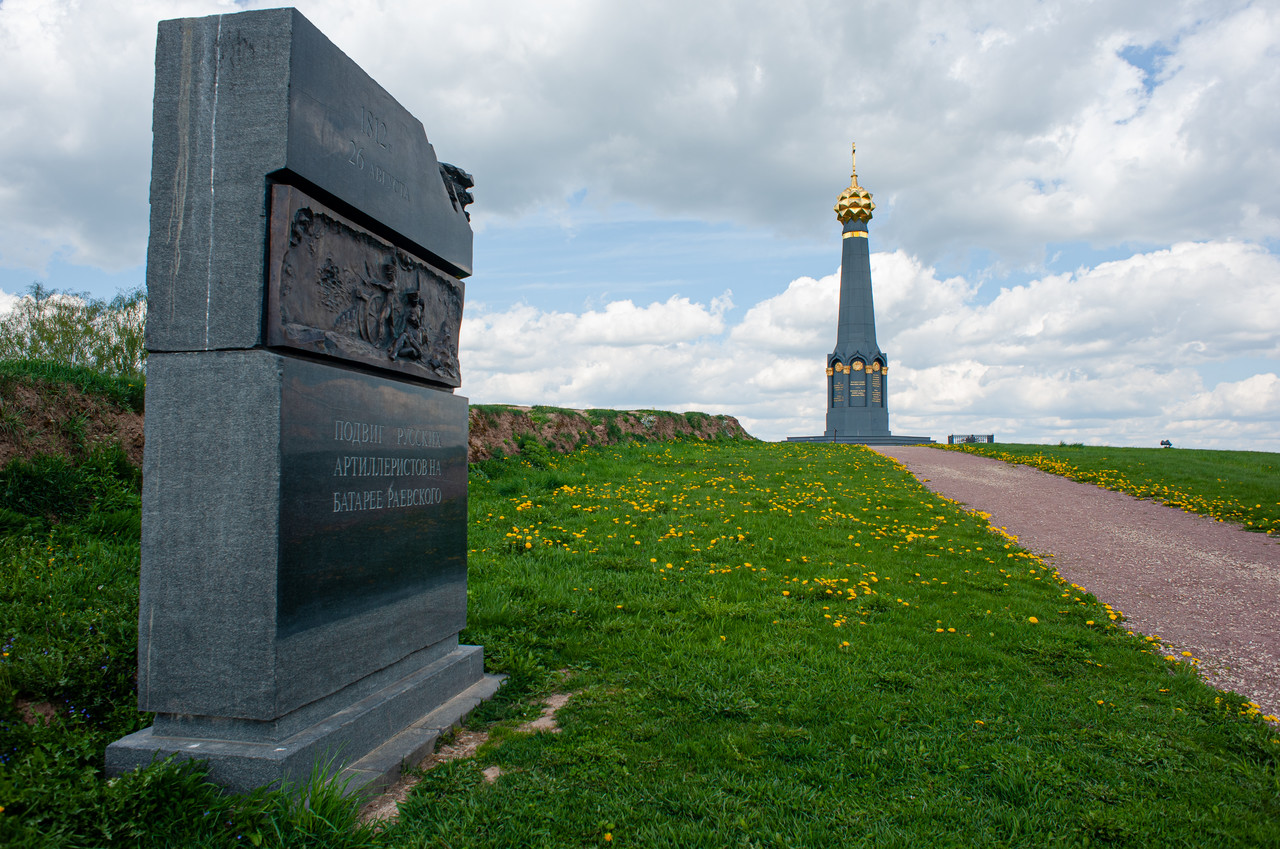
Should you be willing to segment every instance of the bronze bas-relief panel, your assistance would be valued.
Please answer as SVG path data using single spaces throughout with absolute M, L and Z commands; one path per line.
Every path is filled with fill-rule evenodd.
M 274 185 L 271 194 L 266 344 L 310 352 L 396 372 L 453 388 L 460 386 L 458 340 L 464 297 L 463 282 L 360 227 L 292 186 Z

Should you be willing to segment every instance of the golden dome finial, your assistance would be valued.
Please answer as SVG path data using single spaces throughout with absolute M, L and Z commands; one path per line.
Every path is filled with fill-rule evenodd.
M 834 208 L 838 219 L 841 223 L 845 223 L 854 218 L 865 222 L 871 219 L 875 205 L 872 201 L 872 195 L 858 184 L 856 172 L 856 143 L 852 143 L 852 160 L 851 185 L 840 195 Z

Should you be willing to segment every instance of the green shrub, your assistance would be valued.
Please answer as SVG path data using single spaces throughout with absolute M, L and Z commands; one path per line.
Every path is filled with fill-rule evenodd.
M 122 539 L 140 539 L 141 533 L 140 521 L 141 517 L 140 511 L 136 509 L 121 509 L 108 512 L 93 512 L 85 520 L 81 522 L 81 526 L 88 532 L 98 536 L 107 537 L 118 537 Z
M 495 422 L 500 414 L 511 412 L 513 409 L 510 405 L 502 404 L 471 404 L 469 407 L 469 413 L 476 414 L 484 421 L 491 424 Z
M 83 293 L 67 293 L 45 288 L 37 282 L 9 313 L 0 318 L 0 359 L 39 359 L 70 366 L 84 366 L 109 374 L 136 374 L 142 372 L 145 360 L 144 333 L 146 310 L 145 292 L 140 288 L 121 293 L 108 302 Z
M 62 525 L 45 534 L 21 536 L 0 532 L 0 798 L 0 847 L 198 846 L 349 847 L 375 844 L 374 832 L 356 822 L 357 800 L 342 798 L 339 784 L 314 778 L 300 787 L 231 797 L 209 782 L 199 762 L 162 763 L 109 780 L 103 775 L 103 750 L 110 742 L 149 724 L 149 716 L 135 710 L 139 546 L 136 539 L 89 534 L 87 524 L 135 526 L 140 512 L 136 508 L 92 515 L 79 525 Z M 40 704 L 54 717 L 29 723 L 19 714 L 18 701 Z M 5 509 L 0 522 L 23 515 Z
M 518 436 L 517 441 L 521 456 L 536 468 L 546 468 L 551 461 L 552 455 L 548 447 L 535 436 L 528 434 Z
M 546 424 L 555 415 L 570 416 L 575 414 L 574 411 L 558 407 L 546 405 L 534 405 L 527 414 L 532 422 L 538 425 Z

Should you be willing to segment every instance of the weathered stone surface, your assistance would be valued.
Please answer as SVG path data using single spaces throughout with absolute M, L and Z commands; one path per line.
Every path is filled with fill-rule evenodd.
M 278 182 L 302 187 L 404 249 L 459 278 L 471 274 L 471 233 L 465 211 L 449 194 L 422 124 L 294 9 L 279 9 L 161 22 L 157 41 L 150 229 L 147 278 L 149 306 L 147 341 L 150 350 L 169 351 L 247 348 L 261 344 L 265 273 L 262 259 L 268 220 L 269 185 Z
M 280 393 L 282 358 L 262 351 L 228 351 L 202 355 L 153 353 L 149 356 L 143 475 L 142 552 L 139 633 L 139 708 L 146 711 L 192 713 L 263 719 L 275 716 L 275 622 L 278 525 Z
M 464 397 L 260 351 L 152 355 L 149 369 L 140 616 L 140 709 L 151 711 L 273 721 L 458 632 L 465 625 L 467 401 Z M 351 433 L 354 427 L 376 428 L 376 437 Z
M 484 678 L 481 648 L 457 645 L 466 617 L 468 399 L 451 393 L 460 381 L 456 344 L 472 247 L 466 212 L 471 177 L 452 166 L 443 174 L 420 123 L 293 9 L 162 22 L 158 41 L 151 235 L 148 258 L 148 366 L 139 635 L 139 707 L 156 714 L 153 727 L 109 746 L 107 769 L 115 774 L 168 754 L 208 759 L 213 780 L 241 791 L 282 779 L 304 780 L 316 765 L 335 773 L 432 712 L 466 703 Z M 383 748 L 360 775 L 388 766 L 391 751 Z

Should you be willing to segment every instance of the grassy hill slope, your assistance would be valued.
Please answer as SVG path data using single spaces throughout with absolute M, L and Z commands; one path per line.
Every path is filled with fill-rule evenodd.
M 198 768 L 161 765 L 110 782 L 100 773 L 105 744 L 149 722 L 135 707 L 139 479 L 127 451 L 104 440 L 73 440 L 72 450 L 11 461 L 0 476 L 5 498 L 0 527 L 0 846 L 224 846 L 905 845 L 1280 845 L 1280 732 L 1242 698 L 1207 687 L 1189 664 L 1125 629 L 1122 618 L 972 514 L 924 489 L 901 467 L 870 451 L 848 446 L 767 444 L 747 440 L 634 442 L 554 454 L 540 438 L 521 455 L 476 463 L 471 470 L 468 641 L 485 645 L 488 670 L 510 674 L 508 685 L 470 721 L 490 735 L 476 756 L 432 769 L 410 795 L 396 824 L 381 829 L 358 824 L 354 805 L 328 785 L 230 798 L 204 783 Z M 557 734 L 519 731 L 551 692 L 569 694 Z

